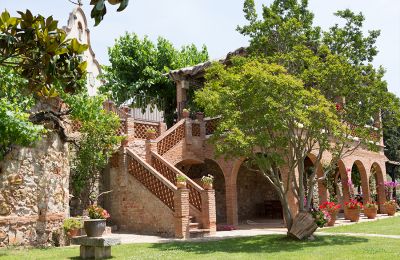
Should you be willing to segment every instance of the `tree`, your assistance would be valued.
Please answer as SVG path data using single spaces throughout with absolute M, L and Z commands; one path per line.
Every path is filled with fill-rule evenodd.
M 249 158 L 253 169 L 262 172 L 277 191 L 283 205 L 287 226 L 290 231 L 293 221 L 287 202 L 287 193 L 292 192 L 297 200 L 298 211 L 309 211 L 312 207 L 313 190 L 317 180 L 317 170 L 324 165 L 324 180 L 335 171 L 338 161 L 362 145 L 372 149 L 377 149 L 376 140 L 371 138 L 371 128 L 363 126 L 372 124 L 371 117 L 376 118 L 381 110 L 399 111 L 399 107 L 393 107 L 395 96 L 387 92 L 386 84 L 382 79 L 384 71 L 380 69 L 376 70 L 368 63 L 376 53 L 374 43 L 375 32 L 369 39 L 358 34 L 363 21 L 322 33 L 321 29 L 312 25 L 313 15 L 307 8 L 307 0 L 299 2 L 295 0 L 283 1 L 276 0 L 269 6 L 263 6 L 263 18 L 258 20 L 254 0 L 245 0 L 244 11 L 249 24 L 238 28 L 241 33 L 250 37 L 249 57 L 245 59 L 234 59 L 231 64 L 225 67 L 219 64 L 213 66 L 207 71 L 205 88 L 196 93 L 196 100 L 209 116 L 221 115 L 221 122 L 213 139 L 218 153 L 230 156 Z M 313 172 L 308 174 L 304 166 L 304 161 L 311 152 L 316 153 Z M 350 51 L 334 47 L 353 43 L 352 37 L 338 37 L 341 35 L 357 35 L 358 42 L 354 44 L 354 50 Z M 328 162 L 321 161 L 324 152 L 332 153 L 332 160 Z M 365 48 L 357 51 L 369 54 L 362 56 L 353 55 L 358 48 Z M 344 12 L 346 18 L 352 19 L 352 13 Z
M 104 93 L 110 93 L 114 101 L 121 104 L 129 100 L 133 101 L 133 106 L 140 106 L 144 108 L 149 104 L 151 100 L 163 99 L 164 107 L 157 107 L 165 112 L 166 121 L 168 125 L 172 125 L 176 106 L 176 90 L 173 81 L 168 78 L 167 73 L 171 70 L 197 64 L 205 61 L 209 58 L 205 45 L 200 51 L 193 45 L 184 46 L 179 51 L 166 39 L 159 37 L 156 45 L 151 42 L 146 36 L 142 40 L 135 34 L 127 34 L 119 38 L 113 47 L 109 48 L 109 53 L 111 66 L 105 68 L 104 79 L 107 81 L 100 91 Z M 153 98 L 146 102 L 135 103 L 133 98 L 138 95 L 144 95 Z

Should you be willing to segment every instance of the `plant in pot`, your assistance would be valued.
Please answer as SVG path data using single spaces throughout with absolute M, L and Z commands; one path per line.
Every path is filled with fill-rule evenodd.
M 321 228 L 325 226 L 330 220 L 331 216 L 330 215 L 327 211 L 319 210 L 321 209 L 312 209 L 310 212 L 314 219 L 316 225 Z
M 397 206 L 397 204 L 395 200 L 389 200 L 390 201 L 386 201 L 384 204 L 386 211 L 386 213 L 390 216 L 394 216 L 396 212 Z
M 99 206 L 95 205 L 92 205 L 87 208 L 90 219 L 84 221 L 84 228 L 86 233 L 88 237 L 101 237 L 106 227 L 106 219 L 110 217 L 109 213 L 106 210 Z
M 204 189 L 208 190 L 213 188 L 213 182 L 214 178 L 213 176 L 209 174 L 210 175 L 204 176 L 201 178 L 202 185 Z
M 177 174 L 176 177 L 176 185 L 178 189 L 182 189 L 186 188 L 186 180 L 187 180 L 186 176 L 185 176 L 181 174 Z
M 345 203 L 345 207 L 347 210 L 347 215 L 348 219 L 352 222 L 359 222 L 360 212 L 363 207 L 362 203 L 354 199 L 353 199 L 348 202 Z
M 190 114 L 190 110 L 185 108 L 182 110 L 182 117 L 184 118 L 188 118 Z
M 156 137 L 156 130 L 152 128 L 150 128 L 146 130 L 147 140 L 154 140 Z
M 73 238 L 71 237 L 75 237 L 78 235 L 79 231 L 83 226 L 81 220 L 74 218 L 68 218 L 63 221 L 63 228 L 68 237 Z
M 319 208 L 320 210 L 328 212 L 330 216 L 330 220 L 327 222 L 327 226 L 334 226 L 337 216 L 338 213 L 340 209 L 341 205 L 334 202 L 329 202 L 327 201 L 320 205 Z
M 372 202 L 368 202 L 364 204 L 364 213 L 368 218 L 369 219 L 375 219 L 377 214 L 377 210 L 378 208 L 376 204 L 377 203 Z

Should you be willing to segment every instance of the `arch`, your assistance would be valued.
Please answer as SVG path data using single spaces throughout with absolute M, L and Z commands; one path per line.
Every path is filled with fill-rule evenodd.
M 383 172 L 381 167 L 378 163 L 374 162 L 371 166 L 370 171 L 370 178 L 375 178 L 375 187 L 371 187 L 371 189 L 374 188 L 377 196 L 376 200 L 376 204 L 377 202 L 379 208 L 379 212 L 382 213 L 383 207 L 384 202 L 386 201 L 385 194 L 384 181 L 384 177 Z
M 215 161 L 211 159 L 205 159 L 204 162 L 198 160 L 186 159 L 176 164 L 176 167 L 182 171 L 186 175 L 197 183 L 201 185 L 201 177 L 208 175 L 212 175 L 214 178 L 213 189 L 214 187 L 215 192 L 216 212 L 217 224 L 223 223 L 227 223 L 226 197 L 226 191 L 225 178 L 222 169 L 219 164 Z
M 357 160 L 353 163 L 351 171 L 352 181 L 352 183 L 355 176 L 356 170 L 354 169 L 357 169 L 360 176 L 360 189 L 358 190 L 354 190 L 354 184 L 356 183 L 353 183 L 352 187 L 353 195 L 357 196 L 356 195 L 356 193 L 360 195 L 362 195 L 362 201 L 363 203 L 371 201 L 369 186 L 369 181 L 366 170 L 363 163 L 359 160 Z
M 247 222 L 247 220 L 252 220 L 263 219 L 259 221 L 264 222 L 265 219 L 277 219 L 272 222 L 278 221 L 278 225 L 282 225 L 283 215 L 282 206 L 277 193 L 273 186 L 268 181 L 262 173 L 251 171 L 244 165 L 245 160 L 241 160 L 241 163 L 236 175 L 237 209 L 237 217 L 239 222 Z
M 337 192 L 338 201 L 342 206 L 343 208 L 344 203 L 349 201 L 350 199 L 350 189 L 348 175 L 348 171 L 351 171 L 351 169 L 347 169 L 343 161 L 339 160 L 337 164 L 335 181 L 338 183 Z

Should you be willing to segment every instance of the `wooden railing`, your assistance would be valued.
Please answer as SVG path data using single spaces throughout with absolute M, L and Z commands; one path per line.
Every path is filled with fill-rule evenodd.
M 155 141 L 157 144 L 157 153 L 161 155 L 165 154 L 168 151 L 182 140 L 185 138 L 185 119 L 182 119 L 176 124 L 168 130 L 161 136 L 158 137 Z
M 174 202 L 174 194 L 177 190 L 176 186 L 172 183 L 165 177 L 159 173 L 136 154 L 127 148 L 127 155 L 128 173 L 132 175 L 167 206 L 174 212 L 175 207 Z
M 172 183 L 176 183 L 176 175 L 178 174 L 182 175 L 186 177 L 187 188 L 189 189 L 189 203 L 193 206 L 200 211 L 202 211 L 202 204 L 201 193 L 204 189 L 201 187 L 178 169 L 167 161 L 160 155 L 152 151 L 152 166 L 162 175 Z

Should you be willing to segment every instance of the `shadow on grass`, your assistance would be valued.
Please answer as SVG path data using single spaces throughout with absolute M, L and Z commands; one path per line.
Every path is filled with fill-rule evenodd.
M 269 235 L 265 236 L 259 236 L 243 238 L 237 238 L 214 241 L 200 242 L 179 242 L 159 244 L 153 244 L 152 248 L 159 250 L 179 250 L 199 254 L 219 252 L 230 253 L 277 253 L 283 251 L 288 252 L 293 252 L 309 248 L 319 247 L 323 246 L 327 247 L 337 245 L 345 245 L 347 246 L 358 243 L 366 243 L 369 241 L 367 238 L 346 236 L 322 236 L 316 237 L 316 239 L 312 241 L 299 241 L 288 238 L 283 235 Z

